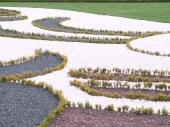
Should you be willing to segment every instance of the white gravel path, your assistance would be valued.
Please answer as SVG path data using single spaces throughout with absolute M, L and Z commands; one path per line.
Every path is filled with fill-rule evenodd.
M 76 34 L 72 33 L 58 32 L 42 29 L 32 25 L 32 21 L 39 19 L 50 17 L 70 17 L 71 19 L 77 16 L 78 12 L 74 12 L 61 10 L 48 9 L 44 9 L 28 8 L 20 8 L 14 7 L 16 8 L 7 7 L 7 9 L 12 9 L 16 10 L 21 11 L 21 15 L 29 16 L 27 17 L 29 18 L 25 20 L 13 21 L 0 22 L 0 25 L 4 27 L 1 28 L 7 29 L 11 29 L 16 30 L 22 32 L 28 32 L 33 33 L 31 32 L 43 34 L 48 34 L 62 36 L 74 36 L 83 37 L 83 36 L 87 37 L 104 38 L 130 38 L 129 36 L 109 35 L 101 35 L 83 34 Z
M 8 60 L 15 59 L 22 56 L 28 56 L 33 53 L 36 48 L 48 49 L 51 51 L 57 51 L 64 55 L 68 56 L 68 63 L 64 69 L 59 71 L 54 72 L 49 74 L 32 78 L 31 80 L 39 81 L 43 81 L 50 84 L 55 88 L 63 91 L 65 97 L 69 100 L 75 102 L 83 102 L 88 101 L 93 104 L 101 104 L 104 106 L 110 104 L 114 104 L 115 106 L 128 105 L 131 107 L 142 107 L 140 106 L 148 107 L 152 107 L 156 110 L 161 109 L 165 106 L 170 112 L 170 102 L 154 102 L 142 100 L 120 99 L 116 99 L 98 96 L 91 96 L 84 92 L 74 87 L 69 85 L 70 77 L 68 77 L 67 73 L 70 69 L 74 69 L 82 67 L 90 67 L 94 68 L 99 67 L 105 67 L 109 68 L 116 67 L 122 68 L 147 69 L 156 70 L 154 69 L 166 70 L 170 70 L 170 58 L 164 57 L 152 56 L 135 52 L 128 50 L 125 45 L 97 44 L 66 42 L 60 42 L 36 40 L 22 39 L 8 38 L 0 37 L 0 60 Z M 70 15 L 70 17 L 74 17 L 74 24 L 70 24 L 73 26 L 79 25 L 82 23 L 81 27 L 85 26 L 86 23 L 87 28 L 99 28 L 112 29 L 121 28 L 127 30 L 127 29 L 144 30 L 165 30 L 170 29 L 170 24 L 151 22 L 145 21 L 135 20 L 124 18 L 105 16 L 83 13 L 68 11 L 50 9 L 14 8 L 10 8 L 19 10 L 26 15 L 31 18 L 31 20 L 23 21 L 17 21 L 13 23 L 2 23 L 4 27 L 12 29 L 16 29 L 22 31 L 31 31 L 39 33 L 44 32 L 51 34 L 51 32 L 34 27 L 30 25 L 32 19 L 41 18 L 53 15 L 65 16 Z M 80 22 L 75 22 L 78 17 L 81 18 Z M 140 23 L 140 27 L 137 27 L 135 24 L 139 24 Z M 85 20 L 82 20 L 82 16 L 84 16 Z M 133 23 L 135 27 L 131 27 Z M 104 22 L 101 24 L 100 24 L 102 20 Z M 87 20 L 87 22 L 83 21 Z M 110 25 L 110 27 L 107 26 Z M 123 27 L 117 27 L 122 26 Z
M 130 45 L 134 48 L 140 49 L 141 50 L 154 52 L 158 52 L 162 54 L 170 54 L 170 34 L 166 34 L 162 35 L 158 35 L 150 37 L 148 37 L 140 39 L 135 40 L 130 42 Z

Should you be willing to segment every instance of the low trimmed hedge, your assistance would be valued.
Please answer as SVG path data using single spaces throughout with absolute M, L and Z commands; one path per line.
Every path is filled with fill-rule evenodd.
M 122 81 L 139 82 L 165 82 L 169 83 L 170 81 L 170 72 L 168 71 L 163 71 L 153 70 L 155 71 L 146 70 L 138 69 L 140 70 L 130 69 L 124 69 L 114 68 L 111 70 L 112 69 L 100 68 L 99 67 L 95 69 L 90 68 L 86 68 L 72 69 L 68 72 L 68 75 L 72 77 L 79 78 L 87 79 L 102 80 L 111 80 Z
M 152 101 L 161 101 L 170 102 L 170 95 L 164 94 L 158 93 L 160 94 L 152 95 L 152 96 L 143 92 L 139 91 L 134 93 L 135 92 L 128 92 L 123 96 L 117 92 L 108 92 L 97 90 L 84 84 L 84 83 L 78 80 L 72 80 L 74 81 L 70 81 L 70 85 L 73 86 L 74 86 L 89 94 L 93 96 L 104 96 L 112 98 L 122 98 L 126 97 L 124 98 L 135 99 L 142 99 Z
M 1 8 L 0 11 L 0 16 L 15 16 L 19 14 L 21 14 L 21 12 L 19 11 L 14 10 L 4 9 Z M 1 1 L 2 0 L 0 0 L 0 1 Z
M 69 36 L 65 37 L 67 36 L 61 36 L 49 35 L 43 34 L 31 33 L 19 32 L 15 30 L 4 29 L 0 27 L 0 30 L 4 32 L 2 32 L 1 31 L 0 36 L 5 37 L 19 38 L 30 39 L 45 40 L 54 41 L 58 41 L 63 42 L 61 41 L 70 42 L 78 42 L 91 43 L 108 44 L 124 44 L 133 40 L 132 38 L 130 39 L 113 38 L 103 38 L 87 37 Z
M 157 56 L 161 56 L 170 57 L 170 53 L 166 53 L 162 54 L 160 52 L 156 51 L 155 52 L 147 50 L 147 51 L 142 49 L 134 48 L 132 47 L 134 46 L 131 46 L 130 42 L 127 42 L 126 45 L 128 48 L 129 49 L 133 51 L 138 52 L 145 54 Z

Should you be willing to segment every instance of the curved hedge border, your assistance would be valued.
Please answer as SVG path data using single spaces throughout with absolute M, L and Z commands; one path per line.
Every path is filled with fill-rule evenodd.
M 22 79 L 23 78 L 27 78 L 34 77 L 39 75 L 43 75 L 54 71 L 60 70 L 64 68 L 67 62 L 67 57 L 58 53 L 54 53 L 47 50 L 44 51 L 44 52 L 40 49 L 36 49 L 38 50 L 35 50 L 34 56 L 31 56 L 27 58 L 26 57 L 22 57 L 18 59 L 9 61 L 7 62 L 0 62 L 1 67 L 2 66 L 6 66 L 16 64 L 21 63 L 32 60 L 33 59 L 38 56 L 39 56 L 43 53 L 45 54 L 57 56 L 61 58 L 62 60 L 62 62 L 56 65 L 51 67 L 47 67 L 42 70 L 38 70 L 35 72 L 24 72 L 17 74 L 8 75 L 8 77 L 13 77 Z
M 0 16 L 15 16 L 19 14 L 21 14 L 21 12 L 19 11 L 14 10 L 4 9 L 1 8 L 0 11 Z
M 71 69 L 68 73 L 69 76 L 76 78 L 90 79 L 99 80 L 111 80 L 122 81 L 139 82 L 163 82 L 170 83 L 170 72 L 168 71 L 159 71 L 157 70 L 153 71 L 147 70 L 143 70 L 125 69 L 127 70 L 117 68 L 113 68 L 112 70 L 104 68 L 99 68 L 99 67 L 95 69 L 89 68 L 81 68 L 76 70 Z
M 145 37 L 150 36 L 161 34 L 165 33 L 163 32 L 156 31 L 154 32 L 134 32 L 130 31 L 126 32 L 122 31 L 116 31 L 102 30 L 88 29 L 78 28 L 69 26 L 65 26 L 61 23 L 63 22 L 71 19 L 72 18 L 64 17 L 58 17 L 54 18 L 48 17 L 49 18 L 45 18 L 32 21 L 32 24 L 37 27 L 48 30 L 59 32 L 77 33 L 89 34 L 100 35 L 114 35 L 127 36 L 131 36 L 137 38 L 141 38 Z M 42 21 L 43 20 L 60 20 L 55 24 L 62 28 L 63 26 L 63 29 L 58 29 L 53 27 L 49 27 L 41 24 L 37 22 Z
M 152 55 L 157 56 L 163 56 L 170 57 L 170 53 L 166 54 L 161 54 L 161 53 L 157 51 L 153 52 L 148 50 L 147 51 L 142 49 L 134 48 L 132 47 L 134 46 L 131 46 L 130 42 L 127 42 L 126 45 L 128 48 L 129 49 L 133 51 L 140 52 L 140 53 Z
M 170 102 L 170 95 L 163 94 L 159 94 L 151 96 L 146 94 L 142 92 L 138 92 L 134 93 L 133 92 L 129 92 L 124 96 L 123 96 L 116 92 L 105 92 L 98 90 L 92 88 L 88 86 L 83 84 L 81 81 L 77 80 L 72 80 L 74 81 L 70 81 L 70 85 L 73 86 L 80 88 L 81 90 L 93 96 L 104 96 L 112 98 L 123 98 L 123 97 L 131 99 L 143 99 L 151 101 L 161 101 Z
M 65 104 L 65 100 L 63 95 L 61 91 L 55 90 L 49 85 L 43 82 L 37 83 L 34 82 L 30 80 L 28 80 L 17 78 L 17 79 L 13 77 L 5 76 L 4 77 L 0 77 L 0 82 L 13 82 L 18 83 L 18 82 L 25 85 L 37 87 L 40 87 L 50 92 L 56 96 L 57 97 L 59 97 L 60 101 L 58 105 L 51 111 L 48 114 L 39 124 L 39 125 L 36 126 L 38 127 L 46 127 L 53 119 L 54 121 L 54 119 L 64 108 Z
M 112 38 L 111 39 L 109 38 L 101 38 L 89 37 L 85 37 L 69 36 L 71 37 L 61 36 L 49 35 L 43 34 L 31 33 L 19 32 L 15 30 L 3 29 L 0 26 L 0 36 L 5 37 L 20 38 L 29 39 L 46 40 L 53 41 L 57 41 L 74 42 L 78 42 L 91 43 L 108 44 L 124 44 L 131 41 L 132 40 L 133 40 L 132 38 L 130 39 Z
M 86 80 L 88 81 L 84 83 L 90 87 L 95 88 L 120 88 L 126 89 L 124 88 L 128 89 L 139 90 L 143 89 L 144 90 L 149 90 L 164 91 L 170 91 L 170 86 L 164 83 L 159 83 L 155 84 L 151 82 L 136 82 L 132 87 L 127 83 L 129 82 L 124 82 L 118 81 L 111 83 L 113 82 L 103 81 L 97 81 L 99 80 L 89 79 L 91 80 Z M 143 83 L 143 88 L 141 88 L 141 86 Z M 150 89 L 153 87 L 154 85 L 154 89 Z

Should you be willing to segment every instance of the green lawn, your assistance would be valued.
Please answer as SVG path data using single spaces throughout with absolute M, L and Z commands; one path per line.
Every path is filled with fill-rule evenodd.
M 52 2 L 52 3 L 32 2 L 28 3 L 10 2 L 11 3 L 5 2 L 0 2 L 0 6 L 9 6 L 28 7 L 32 7 L 51 8 L 59 9 L 72 10 L 86 12 L 101 14 L 111 15 L 116 16 L 120 16 L 132 18 L 149 20 L 156 21 L 166 22 L 170 22 L 170 2 L 168 3 L 80 3 L 82 2 L 76 3 L 56 3 Z

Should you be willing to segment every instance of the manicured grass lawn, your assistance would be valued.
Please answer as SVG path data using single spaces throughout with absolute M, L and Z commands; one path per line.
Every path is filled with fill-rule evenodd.
M 170 22 L 170 3 L 80 3 L 82 2 L 76 3 L 57 3 L 51 2 L 53 3 L 47 2 L 49 3 L 35 2 L 24 3 L 14 2 L 16 3 L 10 2 L 11 3 L 6 2 L 2 2 L 1 1 L 0 6 L 9 6 L 28 7 L 33 7 L 50 8 L 61 9 L 78 11 L 94 13 L 101 14 L 111 15 L 116 16 L 120 16 L 132 18 L 149 20 L 156 21 L 166 22 Z

